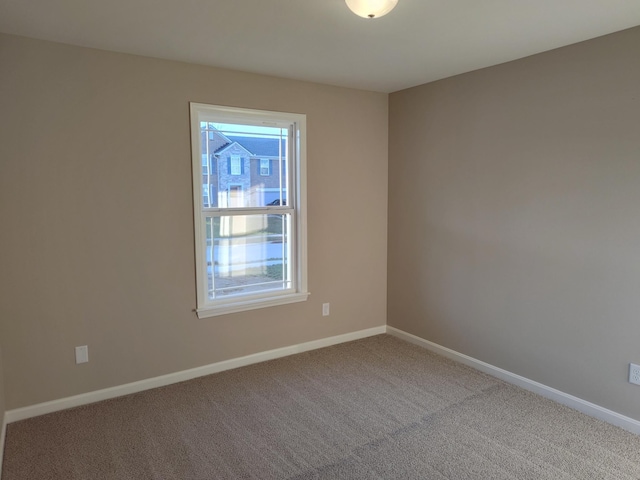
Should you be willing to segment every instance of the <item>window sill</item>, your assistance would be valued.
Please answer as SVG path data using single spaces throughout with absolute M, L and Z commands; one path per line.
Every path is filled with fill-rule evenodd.
M 237 302 L 227 303 L 221 305 L 204 307 L 196 310 L 197 315 L 199 319 L 206 318 L 233 313 L 281 305 L 306 301 L 310 293 L 307 292 L 303 293 L 297 293 L 250 300 L 238 300 Z

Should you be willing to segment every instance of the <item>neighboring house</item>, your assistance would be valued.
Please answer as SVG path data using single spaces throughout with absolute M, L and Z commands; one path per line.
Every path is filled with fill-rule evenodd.
M 251 136 L 226 136 L 210 125 L 207 129 L 202 130 L 203 201 L 205 206 L 222 207 L 264 206 L 273 202 L 277 205 L 281 198 L 280 192 L 282 191 L 282 202 L 286 204 L 286 163 L 285 159 L 286 141 L 278 138 Z M 281 165 L 283 170 L 281 176 Z

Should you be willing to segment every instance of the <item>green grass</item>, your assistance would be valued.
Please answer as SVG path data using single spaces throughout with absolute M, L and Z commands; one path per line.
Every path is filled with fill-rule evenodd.
M 268 278 L 276 280 L 281 280 L 283 277 L 283 265 L 281 264 L 275 264 L 273 265 L 268 265 L 266 269 L 267 270 L 266 275 Z

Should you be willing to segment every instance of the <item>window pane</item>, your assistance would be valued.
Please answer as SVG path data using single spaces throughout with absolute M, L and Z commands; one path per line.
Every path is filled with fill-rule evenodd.
M 215 216 L 206 218 L 206 247 L 208 290 L 210 300 L 223 298 L 239 294 L 258 293 L 265 291 L 292 289 L 290 238 L 290 227 L 291 219 L 289 214 L 277 215 L 265 214 L 261 215 Z
M 203 163 L 203 180 L 210 184 L 210 191 L 217 194 L 210 194 L 207 206 L 221 208 L 242 208 L 287 205 L 287 186 L 289 182 L 287 167 L 288 161 L 288 138 L 289 132 L 288 128 L 226 123 L 200 122 L 202 139 L 201 143 Z

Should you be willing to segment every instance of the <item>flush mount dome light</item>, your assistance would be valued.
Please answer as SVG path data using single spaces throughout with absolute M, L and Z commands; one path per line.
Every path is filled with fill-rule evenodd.
M 390 12 L 395 7 L 399 0 L 345 0 L 347 5 L 355 14 L 365 18 L 375 18 L 380 17 Z

